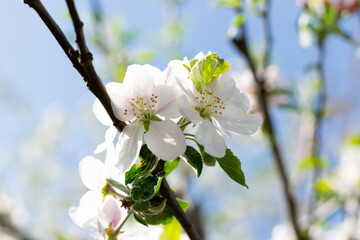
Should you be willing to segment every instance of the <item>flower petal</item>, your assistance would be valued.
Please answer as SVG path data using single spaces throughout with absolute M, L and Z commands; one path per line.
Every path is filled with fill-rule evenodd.
M 243 134 L 248 135 L 255 133 L 258 129 L 261 124 L 262 124 L 262 120 L 260 116 L 253 114 L 242 113 L 242 115 L 237 119 L 231 119 L 221 116 L 214 116 L 215 119 L 219 122 L 222 127 L 231 131 L 232 131 Z
M 248 97 L 242 92 L 238 89 L 236 88 L 231 98 L 228 102 L 243 110 L 244 112 L 248 112 L 248 111 L 250 107 L 250 101 Z
M 143 132 L 142 125 L 140 124 L 136 124 L 132 123 L 124 128 L 122 133 L 120 134 L 119 139 L 119 140 L 116 146 L 116 150 L 118 157 L 118 161 L 115 166 L 123 169 L 126 171 L 136 160 L 141 148 L 142 142 L 142 136 Z
M 104 229 L 108 228 L 111 223 L 112 228 L 115 229 L 119 226 L 122 217 L 122 213 L 121 208 L 118 201 L 113 197 L 109 195 L 107 195 L 100 209 L 99 218 L 99 220 Z
M 106 184 L 105 167 L 102 161 L 91 156 L 87 156 L 81 160 L 79 164 L 80 176 L 82 181 L 87 188 L 91 190 L 100 190 Z
M 226 101 L 231 98 L 236 88 L 236 84 L 229 72 L 226 72 L 222 74 L 217 78 L 205 86 L 215 95 L 213 96 L 219 97 L 222 101 Z
M 151 121 L 148 132 L 145 133 L 144 138 L 149 149 L 158 157 L 166 161 L 171 160 L 181 155 L 185 152 L 186 146 L 185 138 L 181 130 L 178 125 L 173 122 L 169 120 L 162 121 Z
M 189 71 L 184 67 L 185 61 L 177 60 L 173 60 L 169 62 L 167 67 L 162 73 L 161 78 L 162 82 L 167 84 L 174 85 L 176 84 L 176 77 L 177 77 L 181 79 L 187 79 L 189 75 Z
M 112 121 L 110 117 L 108 115 L 105 109 L 101 103 L 97 98 L 94 102 L 93 107 L 93 112 L 96 118 L 103 124 L 107 126 L 111 126 L 112 125 Z
M 150 68 L 152 69 L 151 71 L 149 66 L 143 66 L 135 64 L 128 66 L 126 73 L 123 83 L 131 88 L 133 91 L 131 95 L 140 97 L 149 96 L 153 93 L 154 88 L 156 79 L 152 77 L 156 75 L 154 68 L 153 70 L 154 67 Z M 161 71 L 158 75 L 160 76 Z
M 207 119 L 203 119 L 205 120 L 200 124 L 195 136 L 198 143 L 204 146 L 206 152 L 211 155 L 215 157 L 219 157 L 220 158 L 224 156 L 226 151 L 226 146 L 224 138 L 218 129 L 216 129 L 212 123 Z
M 182 96 L 178 98 L 178 104 L 180 112 L 188 119 L 195 124 L 199 124 L 203 119 L 200 115 L 198 111 L 195 110 L 193 106 L 190 105 L 185 95 L 182 95 Z
M 165 85 L 161 85 L 156 88 L 154 95 L 158 97 L 156 108 L 156 113 L 167 118 L 175 118 L 181 116 L 181 115 L 178 109 L 177 102 L 176 104 L 177 98 L 178 92 L 177 92 L 175 87 L 173 86 Z
M 97 221 L 98 211 L 100 206 L 102 202 L 102 197 L 103 199 L 102 193 L 99 191 L 88 191 L 88 192 L 84 194 L 82 198 L 80 199 L 79 206 L 77 207 L 71 207 L 69 210 L 69 214 L 73 221 L 78 225 L 83 228 L 90 227 L 97 227 Z

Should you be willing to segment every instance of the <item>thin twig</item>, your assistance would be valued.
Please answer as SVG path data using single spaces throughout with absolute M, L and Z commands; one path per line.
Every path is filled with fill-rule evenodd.
M 34 239 L 28 236 L 14 225 L 11 222 L 8 216 L 4 215 L 0 215 L 0 229 L 11 236 L 14 237 L 19 240 L 32 240 Z
M 94 69 L 92 62 L 92 56 L 87 47 L 82 29 L 83 25 L 77 13 L 74 2 L 71 0 L 67 0 L 68 7 L 73 21 L 76 34 L 76 41 L 79 47 L 79 54 L 74 50 L 59 27 L 42 4 L 40 0 L 25 0 L 23 1 L 36 11 L 47 26 L 63 49 L 67 56 L 84 79 L 90 91 L 100 100 L 119 132 L 121 132 L 126 125 L 125 123 L 117 119 L 113 112 L 111 105 L 111 101 L 101 80 Z M 181 208 L 173 194 L 165 178 L 164 177 L 160 190 L 161 194 L 167 199 L 167 205 L 192 240 L 201 240 L 201 239 L 190 219 Z
M 273 121 L 270 114 L 267 99 L 267 92 L 264 86 L 265 82 L 265 70 L 269 63 L 271 54 L 272 41 L 269 16 L 270 0 L 265 1 L 265 7 L 262 16 L 264 24 L 264 29 L 266 40 L 265 51 L 262 63 L 263 71 L 258 72 L 250 52 L 246 32 L 246 23 L 243 23 L 240 27 L 241 35 L 232 39 L 233 44 L 237 47 L 238 51 L 245 57 L 253 76 L 258 90 L 258 99 L 264 115 L 264 126 L 267 132 L 269 139 L 275 162 L 275 165 L 279 173 L 281 182 L 287 205 L 287 210 L 297 237 L 298 239 L 302 239 L 301 232 L 298 222 L 297 205 L 295 198 L 291 190 L 290 182 L 286 173 L 284 163 L 283 157 L 282 157 L 274 129 Z M 243 9 L 241 8 L 237 8 L 238 13 L 242 13 Z
M 24 0 L 24 3 L 28 5 L 35 10 L 51 32 L 65 53 L 72 63 L 74 67 L 79 73 L 83 78 L 86 84 L 89 89 L 100 101 L 104 107 L 108 114 L 112 120 L 115 127 L 121 132 L 126 125 L 125 123 L 117 119 L 112 109 L 111 105 L 111 101 L 109 96 L 101 80 L 97 75 L 94 69 L 88 66 L 84 67 L 78 60 L 78 54 L 71 45 L 65 36 L 63 32 L 51 16 L 43 5 L 40 0 Z

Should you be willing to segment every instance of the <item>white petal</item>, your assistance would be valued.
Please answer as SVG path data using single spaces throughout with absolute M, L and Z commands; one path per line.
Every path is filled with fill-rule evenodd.
M 214 116 L 218 122 L 219 122 L 222 127 L 231 131 L 243 134 L 248 135 L 255 133 L 258 129 L 261 124 L 262 124 L 262 120 L 259 115 L 254 114 L 250 114 L 244 113 L 237 119 L 231 119 L 220 116 Z
M 100 209 L 99 220 L 102 225 L 105 229 L 109 227 L 110 223 L 111 224 L 113 229 L 115 229 L 120 225 L 122 216 L 122 212 L 120 208 L 119 202 L 113 197 L 109 195 L 107 195 Z
M 183 116 L 188 119 L 195 124 L 199 124 L 203 119 L 200 115 L 198 111 L 195 110 L 193 106 L 190 105 L 185 95 L 182 95 L 182 96 L 178 98 L 178 103 L 179 109 Z
M 218 129 L 216 129 L 212 123 L 207 119 L 203 119 L 205 120 L 200 124 L 195 136 L 198 143 L 204 146 L 206 152 L 212 156 L 221 158 L 225 155 L 226 147 L 226 146 L 224 138 Z
M 155 84 L 155 79 L 153 79 L 152 75 L 155 74 L 151 71 L 148 71 L 149 67 L 148 66 L 144 66 L 133 64 L 128 67 L 126 73 L 123 83 L 133 89 L 133 93 L 131 94 L 137 96 L 141 97 L 146 96 L 150 96 L 153 92 Z
M 229 72 L 226 72 L 222 74 L 217 78 L 211 82 L 206 86 L 214 95 L 215 96 L 220 98 L 224 102 L 231 98 L 235 89 L 236 89 L 236 84 Z
M 156 106 L 156 113 L 167 118 L 176 118 L 180 116 L 182 116 L 181 115 L 178 109 L 177 102 L 176 104 L 177 98 L 178 92 L 177 92 L 175 87 L 173 86 L 165 85 L 161 85 L 156 88 L 155 92 L 155 96 L 157 96 L 158 102 Z
M 134 123 L 125 127 L 123 131 L 119 136 L 119 140 L 116 146 L 116 150 L 118 157 L 118 162 L 116 163 L 116 167 L 126 170 L 135 162 L 140 151 L 142 144 L 142 136 L 143 132 L 142 125 L 140 124 L 134 124 Z
M 161 75 L 162 81 L 163 82 L 171 85 L 175 85 L 176 83 L 176 77 L 180 78 L 181 79 L 187 79 L 189 75 L 189 71 L 184 67 L 185 61 L 177 60 L 174 60 L 170 61 L 166 69 L 162 72 L 162 77 Z
M 93 112 L 96 118 L 103 124 L 107 126 L 111 126 L 112 125 L 112 121 L 111 119 L 107 113 L 105 109 L 101 103 L 97 98 L 94 102 L 93 107 Z
M 124 84 L 116 83 L 110 85 L 110 82 L 109 84 L 105 86 L 107 87 L 109 95 L 111 99 L 112 108 L 116 117 L 121 120 L 124 121 L 130 121 L 134 119 L 133 111 L 132 110 L 133 108 L 130 102 L 133 97 L 132 93 L 133 89 L 131 87 Z
M 102 152 L 113 146 L 113 143 L 115 138 L 118 131 L 117 130 L 114 126 L 110 126 L 112 127 L 109 127 L 105 134 L 105 142 L 99 144 L 94 152 L 94 154 L 97 154 Z
M 102 161 L 91 156 L 87 156 L 81 160 L 79 164 L 80 176 L 82 181 L 87 188 L 91 190 L 100 190 L 106 184 L 105 167 Z
M 250 101 L 248 97 L 242 92 L 238 89 L 236 88 L 231 98 L 228 102 L 232 104 L 241 109 L 245 112 L 249 112 L 248 111 L 250 107 Z
M 161 78 L 162 72 L 157 68 L 148 64 L 146 64 L 142 66 L 147 70 L 149 74 L 153 79 L 156 85 L 159 84 L 161 84 L 160 80 Z
M 185 152 L 186 146 L 185 138 L 181 130 L 178 125 L 173 122 L 169 120 L 162 121 L 151 121 L 148 132 L 144 136 L 147 145 L 150 150 L 158 157 L 166 161 L 171 160 L 181 155 Z
M 102 200 L 103 197 L 101 192 L 97 191 L 88 191 L 88 192 L 84 194 L 79 203 L 79 207 L 71 207 L 69 210 L 69 214 L 73 221 L 78 225 L 83 228 L 88 227 L 97 227 L 97 220 L 99 207 L 101 206 Z

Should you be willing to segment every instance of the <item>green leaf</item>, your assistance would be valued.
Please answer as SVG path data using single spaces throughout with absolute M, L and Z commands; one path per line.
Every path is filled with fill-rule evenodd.
M 160 204 L 158 206 L 149 208 L 148 210 L 149 214 L 147 215 L 155 215 L 159 214 L 164 211 L 164 210 L 166 206 L 167 199 L 163 199 L 165 200 Z
M 204 58 L 200 60 L 199 59 L 191 69 L 190 76 L 190 78 L 193 82 L 198 92 L 202 92 L 203 86 L 209 83 L 219 76 L 221 74 L 228 71 L 230 69 L 230 65 L 224 60 L 220 58 L 218 54 L 214 53 L 208 55 Z
M 205 165 L 210 166 L 215 166 L 216 162 L 216 158 L 206 153 L 203 146 L 199 144 L 198 143 L 198 147 L 199 147 L 202 159 L 205 164 Z
M 151 176 L 147 176 L 137 179 L 133 184 L 133 186 L 131 190 L 131 198 L 135 201 L 146 201 L 151 199 L 157 193 L 159 189 L 161 184 L 162 178 L 158 178 Z
M 360 146 L 360 133 L 356 133 L 358 134 L 355 134 L 351 136 L 345 141 L 345 145 L 354 146 Z
M 148 210 L 150 207 L 150 203 L 148 202 L 139 202 L 135 203 L 133 206 L 132 204 L 132 209 L 138 212 L 144 212 L 148 211 Z
M 107 178 L 107 180 L 106 178 L 107 183 L 116 188 L 127 194 L 130 194 L 130 192 L 128 188 L 129 187 L 127 187 L 120 183 L 112 179 Z
M 171 222 L 171 223 L 164 226 L 164 230 L 162 234 L 160 236 L 159 240 L 180 240 L 181 232 L 181 226 L 179 222 L 175 219 Z
M 169 175 L 173 170 L 177 168 L 177 167 L 180 162 L 180 158 L 177 158 L 171 161 L 166 161 L 164 165 L 165 177 Z
M 189 202 L 182 200 L 178 198 L 176 199 L 178 203 L 184 212 L 186 211 L 189 205 Z
M 202 158 L 201 156 L 196 149 L 190 146 L 187 146 L 186 150 L 182 158 L 183 159 L 194 169 L 198 177 L 200 176 L 203 168 Z
M 239 8 L 241 7 L 241 0 L 219 0 L 217 3 L 217 5 L 222 6 L 228 7 Z
M 216 159 L 220 166 L 225 172 L 228 176 L 236 182 L 245 187 L 248 188 L 246 184 L 245 177 L 243 172 L 241 168 L 241 163 L 239 159 L 234 155 L 230 149 L 226 149 L 226 153 L 224 157 L 222 158 L 218 158 Z
M 233 24 L 235 27 L 239 27 L 244 23 L 245 19 L 244 14 L 240 13 L 238 14 L 237 14 L 233 20 Z
M 153 225 L 165 224 L 164 225 L 168 224 L 172 222 L 174 217 L 169 208 L 167 207 L 165 207 L 164 211 L 163 211 L 159 214 L 155 215 L 151 214 L 150 215 L 145 213 L 143 215 L 148 224 Z
M 134 217 L 136 221 L 143 225 L 148 227 L 148 224 L 144 218 L 139 215 L 135 213 L 134 212 Z
M 190 60 L 190 68 L 192 68 L 198 61 L 198 59 L 194 59 Z
M 313 156 L 307 156 L 299 161 L 299 165 L 298 166 L 300 170 L 304 171 L 309 170 L 314 168 L 314 167 L 322 169 L 326 167 L 327 166 L 326 161 L 327 160 L 323 157 L 314 158 Z
M 148 173 L 156 165 L 157 161 L 157 157 L 151 153 L 152 152 L 148 149 L 146 144 L 144 144 L 141 149 L 139 155 L 140 163 L 136 165 L 137 164 L 132 165 L 132 167 L 125 174 L 125 183 L 126 185 L 131 183 L 137 178 Z

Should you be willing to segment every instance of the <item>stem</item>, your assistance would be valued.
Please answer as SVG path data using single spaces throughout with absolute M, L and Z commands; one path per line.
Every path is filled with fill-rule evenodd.
M 111 105 L 111 101 L 109 96 L 101 80 L 97 75 L 91 63 L 92 57 L 90 58 L 91 53 L 87 54 L 79 59 L 78 58 L 79 54 L 74 49 L 69 42 L 60 28 L 51 16 L 43 5 L 40 0 L 24 0 L 24 3 L 35 10 L 51 32 L 71 62 L 72 62 L 73 66 L 79 73 L 82 77 L 90 91 L 98 98 L 104 107 L 112 121 L 114 126 L 121 132 L 126 125 L 125 123 L 117 119 L 112 109 Z M 83 49 L 85 42 L 81 42 L 82 48 L 81 50 L 87 52 Z M 87 61 L 82 61 L 81 59 L 85 60 L 87 57 Z
M 264 126 L 267 131 L 271 148 L 273 153 L 275 164 L 280 177 L 280 180 L 287 204 L 287 210 L 296 235 L 298 239 L 302 239 L 299 225 L 297 221 L 298 217 L 297 210 L 297 204 L 294 196 L 290 188 L 290 183 L 285 170 L 284 162 L 275 133 L 273 121 L 269 111 L 269 107 L 267 101 L 267 92 L 264 86 L 266 80 L 265 77 L 265 70 L 269 63 L 272 44 L 269 13 L 270 5 L 270 1 L 268 0 L 265 4 L 264 10 L 262 14 L 262 19 L 264 23 L 264 30 L 266 38 L 264 56 L 262 60 L 262 66 L 264 67 L 264 71 L 258 72 L 250 52 L 246 34 L 246 23 L 243 23 L 240 28 L 241 36 L 232 39 L 233 44 L 236 46 L 238 51 L 245 57 L 253 76 L 257 87 L 258 95 L 258 100 L 264 115 Z M 241 13 L 243 9 L 238 7 L 237 11 Z
M 132 214 L 133 212 L 131 209 L 128 213 L 128 214 L 121 224 L 120 225 L 116 230 L 115 232 L 117 233 L 118 236 L 118 234 L 124 225 Z

